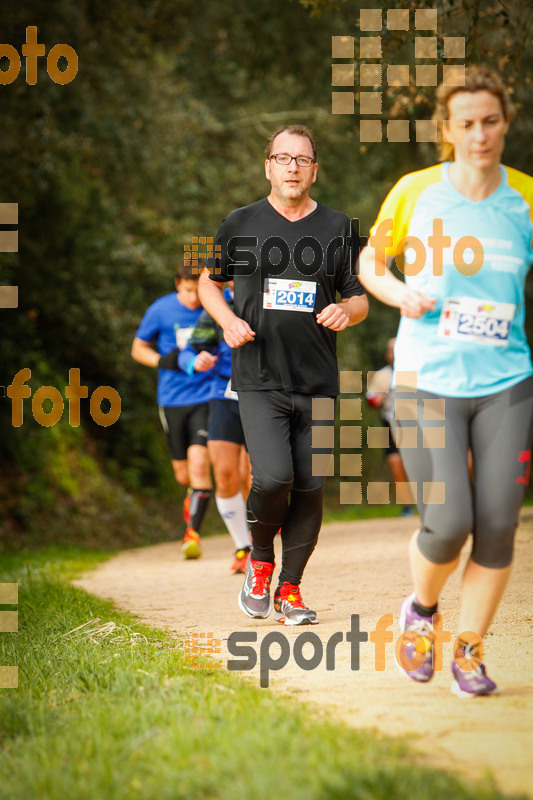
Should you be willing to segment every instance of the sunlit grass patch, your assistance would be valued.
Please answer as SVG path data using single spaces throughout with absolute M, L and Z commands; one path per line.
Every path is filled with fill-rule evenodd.
M 502 796 L 489 784 L 470 788 L 451 774 L 421 767 L 405 745 L 370 732 L 351 730 L 306 706 L 250 685 L 224 669 L 191 669 L 180 640 L 137 622 L 132 616 L 116 612 L 111 605 L 67 584 L 65 577 L 82 568 L 84 557 L 69 552 L 63 562 L 58 551 L 41 559 L 39 568 L 28 566 L 22 554 L 12 558 L 2 581 L 19 581 L 19 633 L 1 634 L 1 663 L 19 666 L 19 689 L 0 691 L 0 797 L 4 800 L 66 800 L 188 799 L 241 800 L 270 796 L 290 796 L 291 800 L 369 798 L 404 798 L 421 797 L 487 800 Z

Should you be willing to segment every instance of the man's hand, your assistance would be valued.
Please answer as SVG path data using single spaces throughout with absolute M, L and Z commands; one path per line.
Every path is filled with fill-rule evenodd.
M 201 351 L 196 358 L 194 362 L 194 372 L 205 372 L 212 368 L 215 364 L 217 360 L 217 356 L 212 354 L 207 351 Z
M 246 321 L 239 318 L 233 315 L 233 318 L 229 324 L 224 329 L 224 338 L 229 347 L 233 348 L 237 348 L 249 342 L 254 340 L 255 334 Z
M 316 317 L 317 322 L 325 327 L 335 331 L 340 331 L 345 329 L 349 324 L 350 320 L 348 315 L 342 307 L 342 304 L 338 304 L 332 303 L 324 308 Z

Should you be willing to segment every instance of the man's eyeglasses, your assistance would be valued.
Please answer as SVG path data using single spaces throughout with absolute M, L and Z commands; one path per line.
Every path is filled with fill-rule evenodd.
M 315 161 L 315 159 L 311 157 L 301 155 L 294 157 L 284 153 L 271 155 L 269 158 L 275 160 L 277 164 L 282 165 L 290 165 L 294 159 L 298 167 L 310 167 Z

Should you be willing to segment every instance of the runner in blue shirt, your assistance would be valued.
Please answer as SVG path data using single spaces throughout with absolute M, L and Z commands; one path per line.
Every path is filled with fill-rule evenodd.
M 207 442 L 207 419 L 212 375 L 210 371 L 189 375 L 178 367 L 178 355 L 185 347 L 202 311 L 198 295 L 199 270 L 195 272 L 183 259 L 178 266 L 175 282 L 176 292 L 161 297 L 148 308 L 136 333 L 131 352 L 133 358 L 143 365 L 158 368 L 158 389 L 157 396 L 162 424 L 167 436 L 175 478 L 182 485 L 188 487 L 184 508 L 186 527 L 182 548 L 185 559 L 197 558 L 202 554 L 199 533 L 211 493 L 211 481 Z M 215 365 L 216 357 L 204 351 L 200 356 L 207 367 Z
M 202 351 L 209 351 L 218 357 L 213 372 L 212 391 L 209 403 L 208 449 L 213 469 L 216 490 L 215 499 L 219 512 L 234 542 L 236 555 L 230 568 L 234 574 L 245 573 L 251 547 L 251 540 L 246 515 L 246 502 L 250 487 L 250 462 L 245 445 L 245 439 L 239 412 L 238 394 L 231 387 L 231 349 L 224 340 L 222 329 L 205 310 L 198 321 L 186 347 L 179 355 L 179 364 L 188 374 L 209 369 L 209 363 L 202 358 Z M 224 292 L 224 298 L 231 308 L 233 302 L 233 293 L 229 283 Z

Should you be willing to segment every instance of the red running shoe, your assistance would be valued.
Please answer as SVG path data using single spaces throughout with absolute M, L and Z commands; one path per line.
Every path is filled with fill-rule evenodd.
M 285 582 L 276 591 L 274 598 L 274 618 L 279 622 L 286 625 L 318 624 L 316 612 L 306 607 L 302 600 L 299 586 Z
M 275 565 L 271 563 L 249 559 L 247 564 L 245 580 L 238 599 L 239 606 L 244 613 L 253 618 L 265 618 L 269 616 L 272 610 L 272 602 L 270 594 L 270 584 L 273 570 Z

